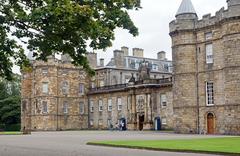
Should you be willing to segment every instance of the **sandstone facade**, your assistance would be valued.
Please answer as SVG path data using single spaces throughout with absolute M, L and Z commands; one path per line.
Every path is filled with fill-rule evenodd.
M 71 64 L 71 59 L 68 55 L 63 55 L 60 60 L 50 56 L 47 62 L 32 60 L 32 69 L 22 71 L 22 130 L 43 131 L 93 129 L 108 129 L 124 121 L 125 128 L 134 130 L 141 129 L 139 130 L 154 129 L 173 129 L 172 120 L 173 114 L 172 103 L 171 80 L 171 61 L 164 60 L 162 55 L 161 59 L 154 59 L 142 58 L 143 50 L 141 50 L 142 55 L 136 56 L 128 56 L 127 48 L 123 46 L 122 50 L 118 50 L 114 51 L 114 58 L 105 66 L 102 58 L 99 66 L 97 66 L 97 58 L 95 53 L 89 53 L 88 57 L 90 64 L 96 71 L 95 77 L 89 77 L 84 70 Z M 162 94 L 164 99 L 164 106 L 161 105 L 161 98 Z M 111 109 L 109 109 L 109 101 L 111 101 Z M 140 71 L 140 65 L 144 67 Z M 141 107 L 141 111 L 136 107 Z
M 240 74 L 240 0 L 228 0 L 228 9 L 226 10 L 223 8 L 217 12 L 215 16 L 206 15 L 199 21 L 196 12 L 181 12 L 176 15 L 176 19 L 170 23 L 170 34 L 172 38 L 173 68 L 173 75 L 174 79 L 173 86 L 173 106 L 175 119 L 174 122 L 176 132 L 185 133 L 233 134 L 240 134 L 240 109 L 240 92 L 239 88 L 240 82 L 239 78 Z M 184 4 L 188 5 L 192 4 Z

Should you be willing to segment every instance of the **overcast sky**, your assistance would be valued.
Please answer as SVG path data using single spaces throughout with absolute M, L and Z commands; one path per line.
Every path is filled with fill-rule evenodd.
M 98 60 L 103 57 L 105 60 L 105 65 L 113 56 L 113 50 L 119 49 L 123 46 L 126 46 L 130 48 L 130 55 L 132 55 L 132 48 L 136 48 L 135 47 L 144 49 L 144 57 L 153 58 L 157 58 L 157 52 L 162 51 L 167 51 L 167 58 L 171 61 L 171 40 L 169 34 L 169 22 L 175 19 L 175 15 L 180 5 L 182 0 L 141 0 L 142 9 L 135 11 L 131 11 L 129 12 L 132 19 L 135 24 L 139 29 L 139 36 L 135 37 L 131 35 L 125 30 L 117 29 L 115 35 L 115 39 L 111 48 L 108 48 L 106 52 L 98 52 Z M 220 10 L 223 7 L 227 8 L 226 0 L 192 0 L 192 2 L 198 15 L 199 19 L 201 19 L 203 15 L 210 13 L 214 15 L 216 11 Z M 19 69 L 15 66 L 13 70 L 19 73 Z
M 139 36 L 133 37 L 126 31 L 120 29 L 116 30 L 115 39 L 112 47 L 107 49 L 107 52 L 103 53 L 98 53 L 98 59 L 103 58 L 107 59 L 105 63 L 113 56 L 112 50 L 119 49 L 123 46 L 126 46 L 130 48 L 130 53 L 131 55 L 132 48 L 136 47 L 144 49 L 144 56 L 150 58 L 157 58 L 157 52 L 162 51 L 162 50 L 167 52 L 167 58 L 171 60 L 171 40 L 169 34 L 169 22 L 175 19 L 175 15 L 180 5 L 182 0 L 141 0 L 141 4 L 142 8 L 138 11 L 130 11 L 130 15 L 135 24 L 139 29 Z M 226 0 L 192 0 L 192 2 L 198 15 L 199 19 L 201 19 L 203 15 L 210 13 L 215 16 L 215 12 L 219 10 L 223 7 L 227 8 Z

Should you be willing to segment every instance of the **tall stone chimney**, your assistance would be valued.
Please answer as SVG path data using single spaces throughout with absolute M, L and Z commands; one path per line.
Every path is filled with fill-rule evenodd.
M 92 68 L 96 68 L 97 66 L 97 54 L 95 53 L 87 53 L 86 56 L 89 62 L 90 67 Z
M 124 56 L 129 56 L 129 48 L 124 46 L 122 48 L 121 46 L 121 50 L 124 52 Z
M 138 57 L 143 57 L 144 55 L 144 50 L 139 48 L 133 48 L 133 56 Z
M 104 59 L 102 57 L 100 60 L 100 67 L 104 67 Z
M 166 52 L 165 51 L 161 51 L 157 53 L 157 58 L 160 60 L 166 60 Z
M 124 67 L 124 52 L 121 50 L 114 50 L 114 61 L 117 68 L 122 67 Z

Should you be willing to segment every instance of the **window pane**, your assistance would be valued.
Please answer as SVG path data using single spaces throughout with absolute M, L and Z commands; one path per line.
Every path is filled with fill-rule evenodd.
M 48 83 L 45 83 L 45 81 L 42 85 L 42 92 L 44 93 L 48 93 Z
M 80 111 L 79 109 L 80 114 L 84 114 L 84 103 L 82 102 L 80 102 L 80 109 L 79 107 Z

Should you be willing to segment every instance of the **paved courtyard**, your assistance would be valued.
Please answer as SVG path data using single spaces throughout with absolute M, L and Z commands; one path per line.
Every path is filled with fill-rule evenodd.
M 165 133 L 153 132 L 134 132 L 100 131 L 70 131 L 66 132 L 36 132 L 31 135 L 21 136 L 22 135 L 14 136 L 0 136 L 0 156 L 154 156 L 158 155 L 165 156 L 208 156 L 205 154 L 179 153 L 141 150 L 118 148 L 104 147 L 93 146 L 87 145 L 85 144 L 90 141 L 107 140 L 144 140 L 177 139 L 205 138 L 214 137 L 224 137 L 222 136 L 215 136 L 183 135 Z

